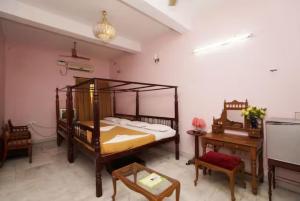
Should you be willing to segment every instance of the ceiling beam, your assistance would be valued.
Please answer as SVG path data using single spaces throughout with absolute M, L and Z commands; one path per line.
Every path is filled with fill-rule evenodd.
M 68 36 L 85 41 L 100 45 L 132 53 L 137 53 L 141 52 L 141 46 L 139 42 L 131 40 L 121 36 L 116 36 L 116 38 L 109 42 L 105 43 L 98 39 L 94 36 L 92 31 L 92 27 L 86 25 L 65 17 L 51 13 L 41 9 L 19 2 L 15 0 L 11 0 L 7 1 L 0 1 L 0 17 L 15 21 L 20 23 L 29 25 L 38 28 L 57 33 Z
M 168 6 L 168 2 L 163 1 L 143 0 L 118 0 L 121 2 L 133 8 L 147 16 L 172 29 L 177 32 L 182 34 L 189 31 L 190 29 L 190 25 L 180 16 L 176 15 L 176 11 L 174 10 L 174 6 L 172 7 Z M 162 5 L 162 3 L 164 3 L 167 5 Z

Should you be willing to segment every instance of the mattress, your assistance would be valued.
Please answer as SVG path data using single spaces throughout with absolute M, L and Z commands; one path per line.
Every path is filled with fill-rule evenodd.
M 120 152 L 128 150 L 148 144 L 157 141 L 167 138 L 175 136 L 176 132 L 175 130 L 171 129 L 168 131 L 163 132 L 155 131 L 150 131 L 146 129 L 125 125 L 115 124 L 109 121 L 101 120 L 100 124 L 101 136 L 100 140 L 101 146 L 101 154 L 111 154 Z M 92 132 L 88 131 L 86 133 L 87 140 L 90 144 L 92 141 Z M 90 127 L 93 128 L 93 122 L 91 121 L 81 122 L 81 123 Z
M 139 128 L 131 126 L 126 125 L 114 124 L 109 121 L 103 120 L 101 120 L 101 122 L 107 124 L 111 125 L 115 125 L 126 128 L 134 130 L 143 132 L 149 134 L 151 134 L 155 136 L 155 141 L 158 141 L 163 139 L 168 138 L 175 136 L 176 132 L 174 129 L 170 129 L 170 130 L 164 132 L 154 131 L 143 128 Z

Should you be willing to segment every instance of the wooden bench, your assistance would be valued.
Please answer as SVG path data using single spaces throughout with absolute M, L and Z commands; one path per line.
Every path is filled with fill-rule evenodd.
M 237 173 L 241 173 L 243 181 L 243 186 L 246 187 L 246 185 L 244 181 L 244 168 L 245 166 L 243 161 L 238 157 L 225 154 L 217 152 L 210 151 L 199 158 L 195 160 L 196 178 L 194 182 L 195 187 L 197 184 L 198 179 L 199 175 L 199 167 L 203 167 L 203 173 L 206 174 L 206 169 L 225 173 L 229 178 L 229 184 L 231 193 L 231 197 L 232 201 L 235 201 L 234 190 L 235 182 Z

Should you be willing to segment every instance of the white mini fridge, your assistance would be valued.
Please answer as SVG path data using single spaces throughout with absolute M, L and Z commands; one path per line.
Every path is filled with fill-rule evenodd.
M 300 120 L 291 119 L 275 118 L 271 118 L 266 121 L 266 138 L 267 154 L 267 158 L 276 160 L 297 165 L 300 165 Z

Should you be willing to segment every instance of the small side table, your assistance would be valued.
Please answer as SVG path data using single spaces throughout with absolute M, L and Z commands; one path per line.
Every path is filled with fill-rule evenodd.
M 163 198 L 170 197 L 176 190 L 175 200 L 179 201 L 180 193 L 180 182 L 177 180 L 169 177 L 137 163 L 133 163 L 129 165 L 113 171 L 112 175 L 113 185 L 114 192 L 112 196 L 112 200 L 115 201 L 116 194 L 117 190 L 116 185 L 118 179 L 130 189 L 142 195 L 148 199 L 146 200 L 153 201 L 161 201 L 165 199 Z M 142 179 L 151 174 L 151 173 L 155 173 L 160 176 L 164 178 L 162 182 L 152 188 L 148 187 L 139 182 L 141 178 Z
M 186 164 L 187 165 L 195 164 L 195 158 L 199 158 L 199 137 L 204 135 L 207 133 L 204 131 L 200 131 L 191 130 L 187 131 L 187 134 L 194 136 L 195 140 L 195 154 L 194 158 L 190 159 Z

